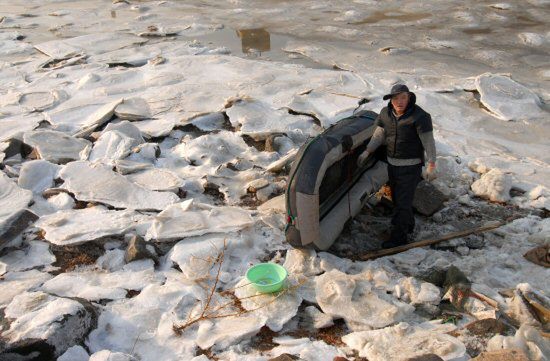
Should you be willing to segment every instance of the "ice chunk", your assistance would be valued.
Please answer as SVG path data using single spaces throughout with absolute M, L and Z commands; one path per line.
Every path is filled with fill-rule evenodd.
M 163 275 L 155 273 L 154 265 L 152 260 L 147 259 L 133 262 L 126 265 L 120 271 L 110 272 L 99 272 L 92 270 L 79 272 L 63 273 L 44 283 L 41 288 L 43 291 L 66 297 L 78 297 L 93 301 L 98 301 L 104 299 L 114 300 L 115 299 L 124 299 L 127 295 L 127 290 L 139 291 L 151 284 L 160 284 L 164 279 Z
M 257 317 L 264 318 L 265 325 L 273 331 L 279 332 L 288 321 L 297 314 L 298 308 L 302 302 L 302 298 L 299 292 L 295 292 L 298 285 L 294 282 L 287 281 L 286 288 L 281 291 L 277 294 L 262 294 L 255 289 L 245 277 L 235 287 L 235 294 L 240 300 L 241 304 L 245 309 L 250 311 Z
M 335 269 L 321 275 L 316 278 L 316 299 L 323 312 L 333 317 L 345 319 L 349 326 L 353 328 L 363 326 L 380 328 L 392 324 L 401 320 L 407 315 L 414 311 L 413 307 L 398 300 L 382 291 L 375 289 L 371 283 L 365 280 L 359 275 L 348 275 Z
M 237 231 L 252 224 L 253 220 L 249 211 L 236 207 L 223 206 L 219 207 L 211 206 L 206 204 L 196 203 L 191 199 L 168 207 L 157 215 L 147 232 L 146 239 L 149 240 L 153 239 L 161 241 L 205 234 L 210 233 Z
M 56 258 L 49 250 L 49 246 L 47 243 L 38 241 L 29 241 L 30 244 L 28 248 L 24 250 L 16 250 L 0 258 L 0 264 L 2 263 L 6 264 L 7 271 L 14 272 L 23 271 L 37 267 L 49 265 L 55 262 Z
M 200 348 L 205 349 L 213 347 L 219 350 L 224 350 L 233 344 L 250 337 L 258 332 L 265 323 L 265 318 L 252 313 L 236 316 L 223 318 L 213 321 L 207 320 L 200 323 L 197 333 L 196 343 Z
M 224 247 L 224 242 L 229 246 L 232 242 L 227 243 L 227 239 L 221 238 L 207 238 L 209 239 L 187 240 L 181 241 L 174 246 L 170 253 L 169 259 L 178 264 L 183 274 L 190 280 L 196 280 L 205 279 L 210 276 L 210 270 L 213 266 L 216 259 Z
M 189 338 L 184 335 L 180 337 L 174 333 L 173 327 L 179 317 L 184 318 L 190 308 L 196 301 L 194 293 L 194 287 L 182 282 L 180 273 L 173 270 L 166 273 L 167 277 L 165 284 L 155 283 L 148 285 L 137 295 L 130 299 L 121 299 L 109 303 L 99 317 L 97 328 L 90 333 L 87 344 L 91 352 L 96 352 L 106 349 L 111 349 L 135 355 L 142 360 L 189 360 L 195 356 L 196 344 L 195 345 L 196 332 L 193 332 Z
M 542 111 L 540 99 L 536 94 L 526 87 L 505 76 L 486 73 L 476 77 L 476 87 L 481 96 L 480 101 L 497 117 L 504 120 L 517 120 L 537 118 L 544 116 L 546 113 Z
M 115 109 L 115 115 L 121 119 L 129 120 L 133 121 L 138 120 L 142 120 L 147 119 L 151 117 L 151 112 L 148 105 L 147 101 L 142 98 L 130 98 L 128 99 L 124 99 L 122 103 L 118 105 Z
M 3 276 L 3 279 L 0 283 L 0 307 L 5 307 L 10 303 L 15 296 L 23 293 L 28 290 L 35 289 L 42 284 L 53 277 L 50 274 L 36 270 L 29 270 L 31 271 L 19 272 L 9 272 Z
M 173 129 L 177 125 L 182 124 L 182 116 L 177 113 L 169 113 L 160 115 L 154 119 L 148 120 L 137 121 L 133 123 L 144 135 L 150 138 L 160 137 L 167 136 Z
M 92 34 L 75 37 L 67 39 L 53 40 L 35 45 L 35 48 L 54 59 L 64 59 L 82 54 L 92 55 L 104 53 L 132 45 L 137 44 L 145 43 L 147 40 L 129 34 L 119 33 L 100 32 Z
M 529 360 L 545 361 L 548 360 L 548 355 L 550 355 L 550 342 L 542 336 L 536 328 L 528 325 L 523 325 L 516 331 L 516 335 L 512 336 L 496 335 L 487 342 L 487 351 L 490 351 L 504 349 L 519 349 L 523 351 Z
M 243 100 L 234 104 L 226 111 L 233 126 L 240 129 L 241 133 L 249 135 L 256 140 L 264 139 L 272 133 L 297 131 L 309 135 L 315 135 L 318 128 L 314 123 L 312 117 L 291 115 L 287 109 L 274 109 L 267 104 L 259 101 L 249 100 Z
M 546 40 L 544 36 L 540 34 L 528 32 L 524 32 L 519 34 L 518 35 L 522 42 L 527 45 L 534 46 L 540 46 L 544 44 Z
M 399 280 L 399 287 L 403 288 L 405 294 L 400 298 L 406 298 L 413 304 L 427 304 L 438 305 L 441 299 L 441 296 L 439 288 L 431 283 L 425 282 L 421 282 L 416 279 L 412 277 L 406 277 Z
M 311 317 L 313 321 L 313 325 L 316 329 L 328 327 L 332 326 L 334 324 L 333 321 L 332 317 L 329 316 L 320 311 L 317 307 L 313 306 L 309 306 L 305 308 L 305 312 Z
M 74 208 L 75 202 L 74 200 L 69 194 L 62 192 L 58 194 L 49 198 L 48 199 L 48 203 L 52 206 L 57 210 L 66 210 Z
M 25 132 L 30 131 L 36 128 L 43 119 L 43 116 L 40 114 L 32 113 L 30 114 L 13 116 L 1 119 L 0 120 L 0 142 L 4 142 L 14 138 L 21 138 Z
M 403 322 L 393 326 L 378 330 L 355 332 L 342 337 L 343 342 L 352 348 L 359 351 L 359 356 L 367 358 L 372 361 L 380 361 L 391 360 L 402 361 L 416 356 L 420 356 L 424 354 L 436 354 L 444 360 L 462 360 L 466 353 L 466 348 L 459 340 L 441 331 L 427 327 L 413 326 Z
M 110 119 L 114 113 L 114 109 L 122 102 L 122 99 L 113 100 L 103 99 L 103 102 L 96 103 L 92 103 L 90 99 L 82 99 L 74 98 L 64 103 L 60 106 L 49 112 L 45 113 L 48 121 L 64 131 L 70 132 L 70 134 L 79 137 L 84 137 L 89 135 L 98 127 L 102 125 Z
M 65 351 L 65 353 L 58 358 L 57 361 L 89 361 L 90 356 L 89 356 L 87 352 L 82 346 L 77 345 L 71 347 Z
M 91 148 L 91 143 L 87 140 L 76 138 L 61 132 L 50 130 L 39 130 L 35 131 L 24 133 L 24 142 L 30 146 L 35 148 L 40 158 L 49 161 L 53 163 L 62 164 L 75 160 L 86 159 Z
M 111 131 L 104 132 L 95 143 L 89 157 L 90 162 L 99 161 L 106 163 L 125 158 L 131 153 L 132 149 L 140 143 L 140 141 L 134 138 L 129 137 L 125 134 L 117 130 L 109 130 Z
M 10 325 L 9 329 L 3 332 L 3 337 L 7 339 L 11 344 L 23 341 L 44 342 L 54 347 L 54 355 L 60 355 L 76 343 L 80 343 L 94 325 L 95 312 L 90 304 L 86 306 L 78 301 L 46 294 L 42 292 L 26 292 L 15 297 L 5 310 L 5 316 L 14 320 Z
M 25 162 L 21 168 L 18 180 L 18 184 L 21 188 L 30 190 L 34 193 L 41 193 L 46 189 L 52 187 L 58 171 L 60 167 L 45 160 L 34 160 L 29 162 Z
M 274 356 L 286 353 L 292 355 L 298 355 L 301 360 L 313 361 L 320 360 L 333 360 L 337 357 L 344 357 L 345 355 L 333 345 L 329 345 L 322 341 L 313 341 L 308 338 L 295 339 L 287 336 L 273 338 L 273 341 L 279 345 L 270 351 L 270 354 Z
M 136 361 L 136 358 L 128 354 L 127 354 L 120 352 L 115 352 L 108 350 L 102 350 L 95 353 L 90 356 L 88 361 Z
M 32 199 L 32 192 L 19 187 L 10 179 L 4 173 L 0 171 L 0 246 L 2 246 L 4 242 L 11 240 L 12 237 L 17 236 L 26 226 L 26 224 L 19 224 L 19 222 L 28 221 L 28 217 L 25 217 L 25 210 Z M 13 234 L 15 232 L 18 234 Z
M 130 181 L 150 190 L 155 191 L 166 191 L 177 192 L 179 188 L 183 185 L 183 180 L 173 172 L 165 169 L 155 168 L 145 170 L 130 174 L 126 176 Z
M 311 249 L 291 249 L 287 251 L 285 261 L 283 265 L 289 274 L 302 274 L 306 276 L 311 276 L 316 275 L 321 273 L 322 271 L 319 265 L 319 260 L 316 256 L 315 250 Z
M 482 175 L 480 179 L 474 182 L 471 186 L 472 191 L 478 196 L 497 202 L 506 202 L 510 200 L 510 191 L 512 187 L 512 181 L 511 176 L 495 168 Z
M 78 161 L 67 164 L 60 172 L 59 176 L 65 180 L 64 186 L 75 195 L 78 200 L 97 202 L 108 204 L 116 207 L 143 210 L 163 210 L 169 205 L 178 201 L 179 197 L 173 193 L 159 192 L 154 192 L 133 183 L 121 175 L 112 171 L 110 167 L 102 164 L 94 164 L 84 161 Z
M 64 210 L 53 214 L 42 216 L 35 226 L 45 230 L 45 239 L 54 244 L 61 245 L 76 245 L 104 237 L 109 236 L 121 235 L 133 230 L 141 223 L 148 221 L 148 217 L 132 211 L 120 211 L 108 210 L 102 207 L 93 207 L 79 210 Z

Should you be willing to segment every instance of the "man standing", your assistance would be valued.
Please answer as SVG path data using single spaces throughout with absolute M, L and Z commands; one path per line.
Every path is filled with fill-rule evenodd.
M 366 149 L 358 159 L 358 164 L 363 164 L 369 156 L 382 144 L 387 145 L 388 173 L 393 202 L 395 206 L 390 237 L 381 247 L 390 248 L 406 244 L 408 235 L 414 230 L 415 223 L 412 205 L 416 188 L 421 179 L 422 168 L 425 159 L 424 152 L 426 152 L 427 160 L 427 177 L 429 181 L 435 178 L 435 162 L 436 154 L 431 115 L 416 104 L 416 97 L 414 93 L 410 92 L 407 86 L 402 84 L 397 84 L 392 87 L 391 92 L 383 97 L 384 100 L 390 99 L 388 105 L 382 109 L 375 122 L 376 127 L 373 135 Z

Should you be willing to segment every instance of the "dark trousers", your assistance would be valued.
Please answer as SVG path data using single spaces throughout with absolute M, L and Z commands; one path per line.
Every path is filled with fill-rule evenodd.
M 408 233 L 411 233 L 414 229 L 415 223 L 412 205 L 416 188 L 421 179 L 422 164 L 408 166 L 396 166 L 388 165 L 389 182 L 392 193 L 392 197 L 394 205 L 394 214 L 392 220 L 392 228 L 390 240 L 395 242 L 406 243 Z

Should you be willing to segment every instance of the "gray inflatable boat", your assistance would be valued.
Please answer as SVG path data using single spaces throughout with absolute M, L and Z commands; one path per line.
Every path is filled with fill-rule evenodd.
M 374 121 L 377 114 L 371 111 L 363 111 L 346 118 L 342 119 L 319 135 L 303 145 L 298 152 L 289 174 L 286 198 L 287 224 L 285 230 L 287 242 L 295 247 L 311 246 L 319 250 L 328 250 L 342 231 L 346 222 L 359 212 L 370 195 L 378 190 L 388 179 L 386 163 L 378 160 L 377 152 L 361 167 L 357 167 L 357 158 L 365 149 L 374 131 Z

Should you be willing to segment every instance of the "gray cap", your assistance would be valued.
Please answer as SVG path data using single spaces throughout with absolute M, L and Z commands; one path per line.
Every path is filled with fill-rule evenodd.
M 391 89 L 390 93 L 385 95 L 384 94 L 383 100 L 386 100 L 397 94 L 405 92 L 409 93 L 410 92 L 408 87 L 406 85 L 402 84 L 395 84 Z

